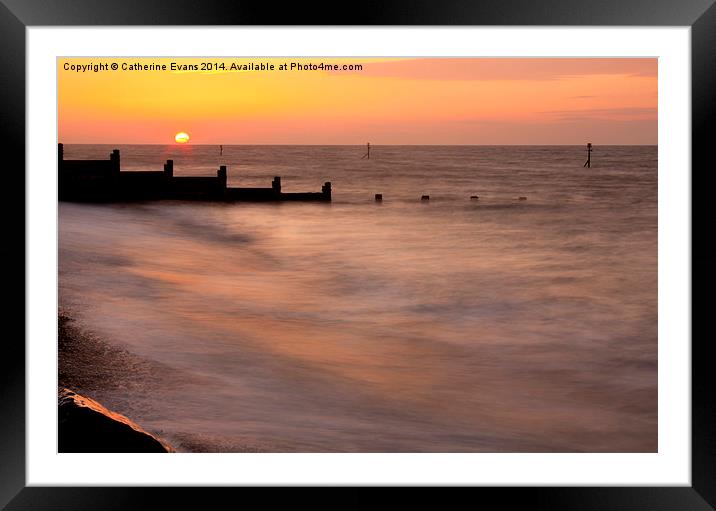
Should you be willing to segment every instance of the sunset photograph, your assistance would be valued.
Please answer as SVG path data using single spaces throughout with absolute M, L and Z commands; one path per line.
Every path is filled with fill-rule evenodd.
M 264 58 L 108 57 L 57 59 L 58 306 L 57 329 L 58 444 L 60 452 L 268 453 L 657 453 L 657 436 L 658 58 L 378 58 L 268 57 Z

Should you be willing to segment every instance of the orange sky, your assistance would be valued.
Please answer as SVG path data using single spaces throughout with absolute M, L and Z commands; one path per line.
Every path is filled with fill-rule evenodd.
M 177 59 L 160 58 L 80 59 L 58 59 L 58 89 L 59 141 L 66 143 L 174 143 L 174 135 L 181 130 L 190 134 L 192 144 L 364 144 L 367 140 L 374 144 L 582 144 L 588 141 L 597 144 L 657 144 L 657 59 L 498 59 L 474 58 L 386 59 L 333 58 Z M 225 71 L 121 71 L 122 63 L 163 64 L 225 63 Z M 362 71 L 315 71 L 277 70 L 282 63 L 363 64 Z M 118 71 L 80 72 L 64 69 L 66 65 L 98 64 L 118 64 Z M 230 64 L 273 63 L 275 71 L 229 71 Z

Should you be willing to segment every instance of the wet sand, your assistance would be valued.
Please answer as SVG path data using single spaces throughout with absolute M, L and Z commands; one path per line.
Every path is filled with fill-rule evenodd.
M 244 442 L 240 439 L 230 443 L 218 438 L 212 438 L 189 431 L 167 434 L 155 420 L 139 420 L 147 413 L 151 414 L 151 400 L 146 394 L 148 387 L 158 392 L 181 391 L 182 381 L 188 384 L 195 383 L 196 377 L 175 374 L 181 372 L 158 362 L 146 359 L 123 348 L 112 344 L 94 334 L 79 324 L 68 312 L 61 309 L 58 315 L 58 387 L 68 388 L 84 396 L 91 398 L 139 423 L 146 431 L 169 442 L 177 452 L 263 452 L 273 449 L 268 446 L 262 446 Z M 283 449 L 289 451 L 288 445 Z

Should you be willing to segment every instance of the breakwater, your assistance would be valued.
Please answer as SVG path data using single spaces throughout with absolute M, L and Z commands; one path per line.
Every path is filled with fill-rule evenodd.
M 120 169 L 120 150 L 114 149 L 107 160 L 64 160 L 64 144 L 58 144 L 58 190 L 59 200 L 82 202 L 99 202 L 163 200 L 169 199 L 182 200 L 225 201 L 229 202 L 314 201 L 330 202 L 332 191 L 330 182 L 325 182 L 320 192 L 283 192 L 281 186 L 281 176 L 275 176 L 270 187 L 227 187 L 227 166 L 221 165 L 214 176 L 174 176 L 174 160 L 168 159 L 162 171 L 140 170 L 129 171 Z

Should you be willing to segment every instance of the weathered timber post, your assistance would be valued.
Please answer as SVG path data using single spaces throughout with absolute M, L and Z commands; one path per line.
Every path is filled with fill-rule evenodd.
M 430 200 L 430 196 L 428 195 L 422 195 L 421 197 L 421 201 L 428 201 Z
M 272 182 L 272 188 L 273 192 L 277 195 L 281 195 L 281 177 L 279 176 L 275 176 Z
M 172 196 L 173 188 L 173 160 L 168 159 L 164 165 L 163 169 L 164 171 L 164 177 L 163 190 L 162 190 L 164 198 L 169 198 Z
M 113 171 L 117 173 L 121 172 L 120 171 L 120 152 L 118 149 L 114 149 L 111 154 L 110 157 L 111 166 Z
M 222 165 L 217 172 L 217 176 L 219 181 L 219 196 L 224 197 L 227 185 L 227 167 L 224 165 Z
M 322 195 L 323 193 L 325 199 L 329 201 L 331 200 L 332 190 L 331 186 L 331 182 L 325 182 L 322 188 Z
M 375 202 L 382 202 L 383 198 L 382 194 L 375 194 Z
M 361 159 L 370 159 L 370 144 L 368 141 L 367 146 L 367 153 L 364 155 L 363 155 Z
M 589 143 L 587 145 L 587 150 L 588 156 L 587 160 L 583 166 L 583 167 L 590 168 L 591 166 L 591 159 L 592 145 L 593 144 Z

